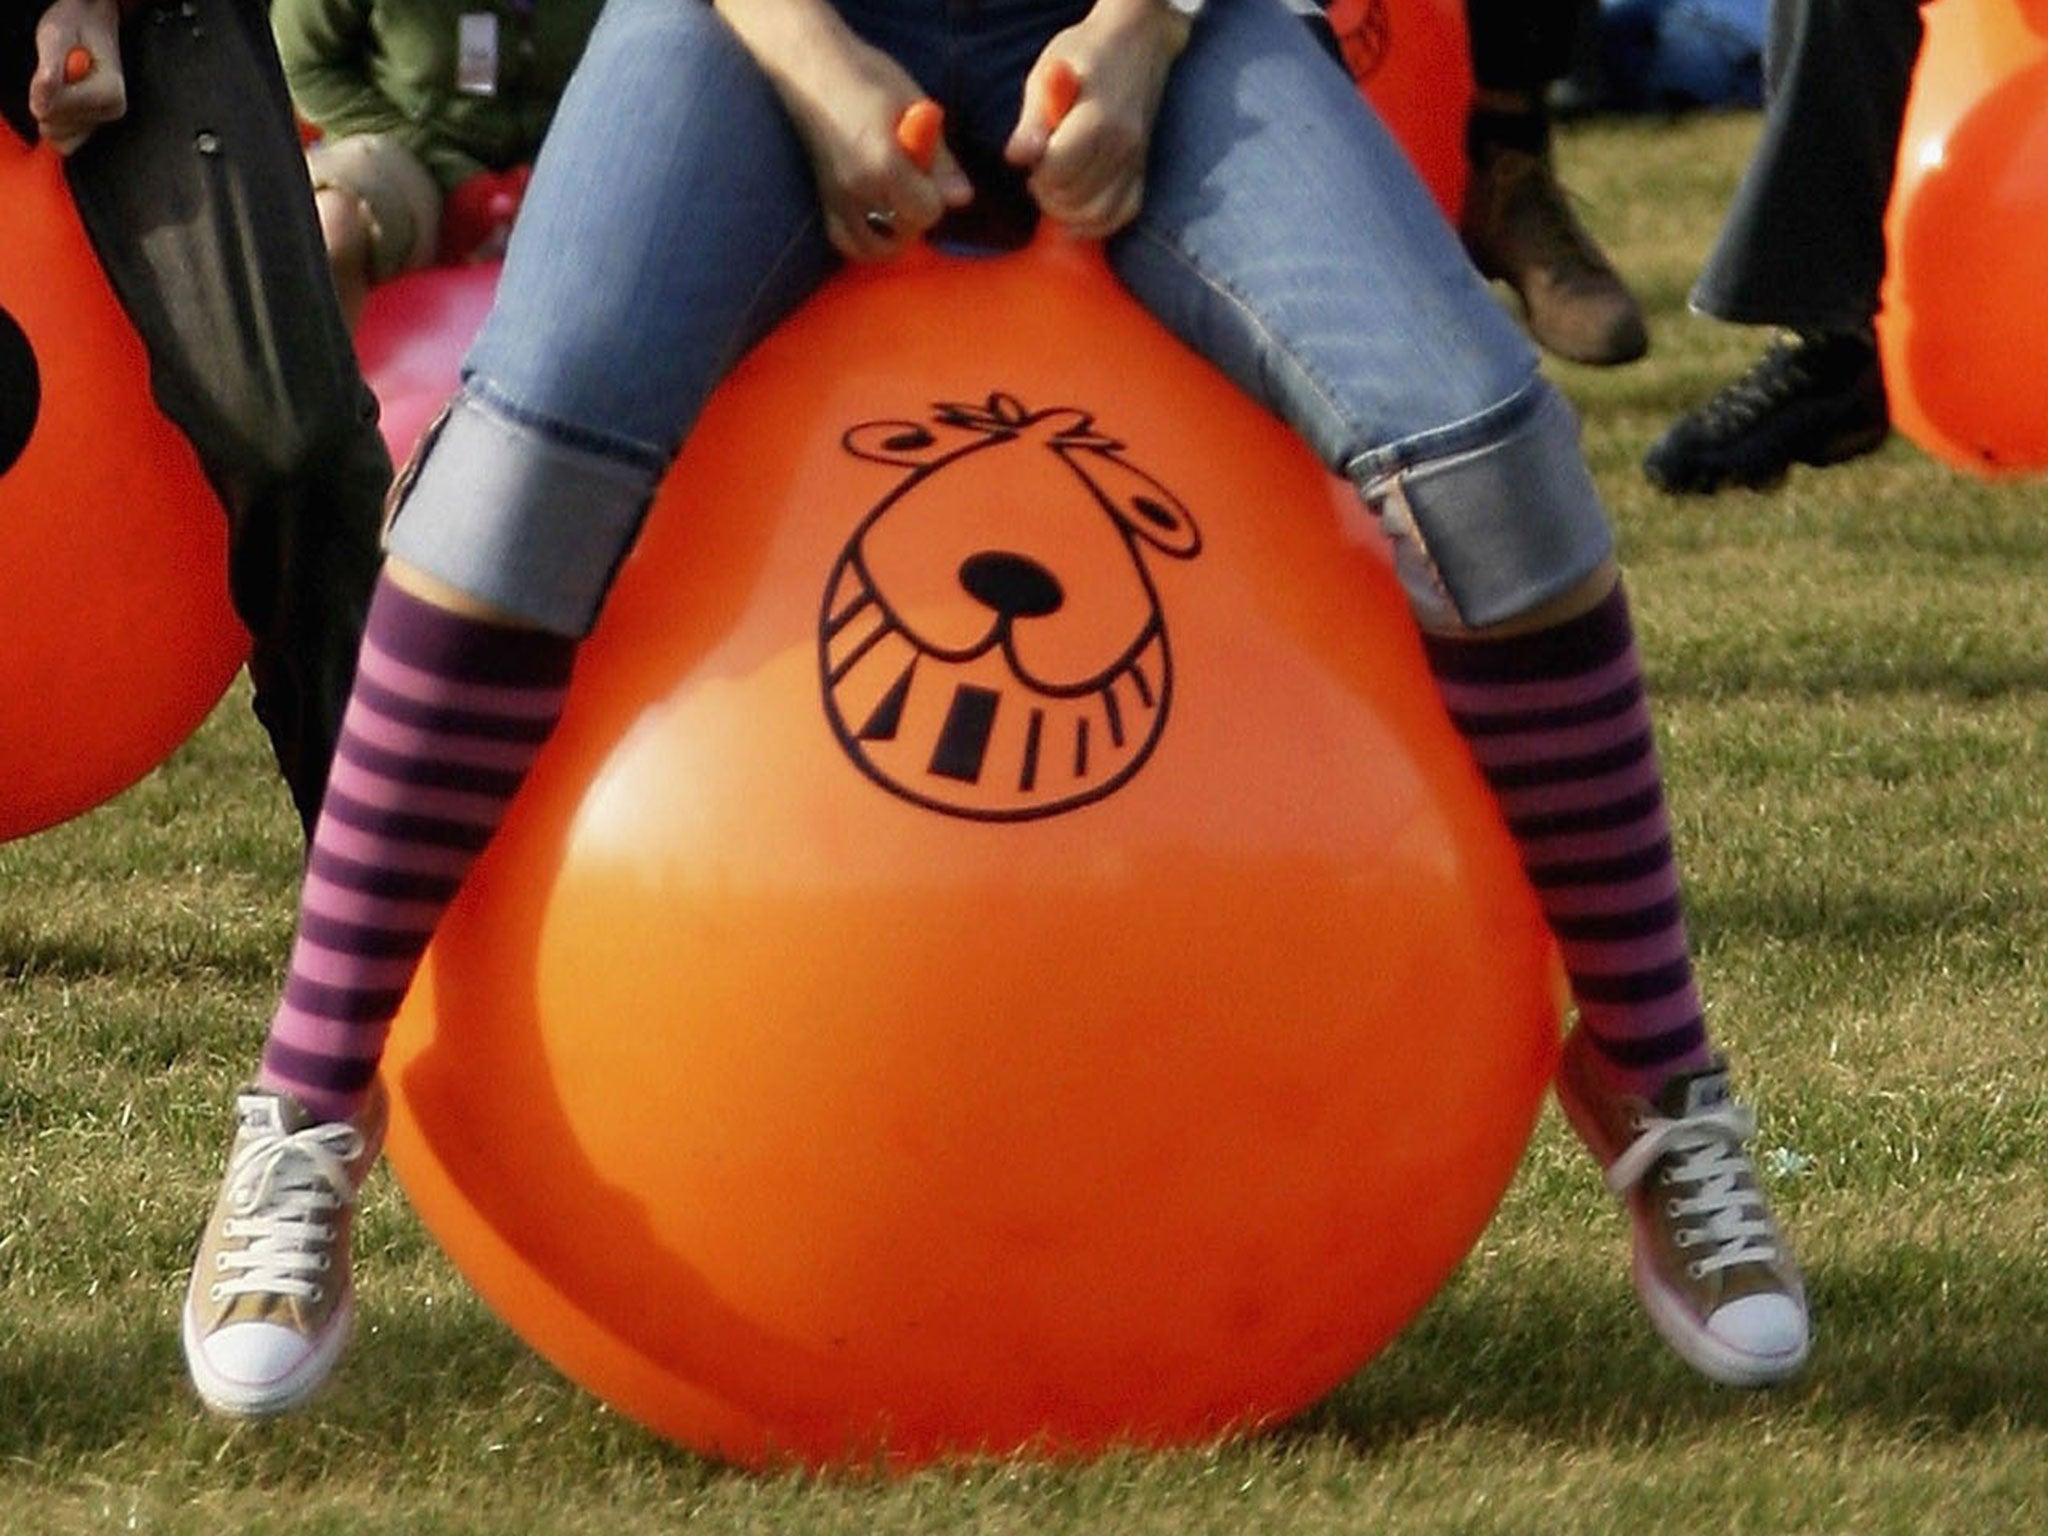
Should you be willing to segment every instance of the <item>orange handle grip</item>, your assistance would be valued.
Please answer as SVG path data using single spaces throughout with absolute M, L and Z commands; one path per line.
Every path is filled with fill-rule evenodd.
M 929 171 L 932 167 L 943 129 L 943 109 L 929 98 L 922 98 L 905 108 L 896 125 L 895 135 L 899 146 L 921 170 Z
M 1057 128 L 1074 105 L 1080 94 L 1081 82 L 1073 66 L 1063 58 L 1052 62 L 1045 83 L 1048 128 Z
M 71 48 L 65 56 L 63 68 L 63 80 L 68 85 L 79 83 L 92 73 L 95 61 L 92 52 L 80 44 Z

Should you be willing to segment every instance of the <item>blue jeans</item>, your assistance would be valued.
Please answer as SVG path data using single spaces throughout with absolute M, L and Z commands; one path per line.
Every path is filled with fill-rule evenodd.
M 1148 311 L 1299 432 L 1326 465 L 1355 482 L 1391 538 L 1412 603 L 1436 625 L 1480 627 L 1514 617 L 1578 584 L 1611 552 L 1610 533 L 1577 447 L 1574 415 L 1540 375 L 1532 348 L 1477 275 L 1396 143 L 1300 21 L 1275 0 L 1213 0 L 1173 72 L 1155 129 L 1144 211 L 1106 247 L 1113 270 Z M 665 471 L 716 385 L 742 355 L 834 271 L 807 155 L 771 87 L 711 7 L 677 0 L 610 0 L 556 117 L 518 223 L 494 309 L 467 360 L 464 388 L 405 488 L 389 545 L 396 556 L 500 608 L 566 635 L 587 631 Z M 947 110 L 949 126 L 998 151 L 1016 118 L 1023 76 L 1052 33 L 1086 13 L 1086 0 L 840 0 L 850 24 L 898 59 Z

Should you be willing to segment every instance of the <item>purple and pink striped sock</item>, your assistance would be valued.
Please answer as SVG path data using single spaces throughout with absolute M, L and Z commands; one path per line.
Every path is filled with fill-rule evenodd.
M 287 981 L 263 1049 L 257 1082 L 297 1096 L 319 1119 L 346 1119 L 360 1107 L 378 1068 L 386 1034 L 435 928 L 559 717 L 577 644 L 563 637 L 463 618 L 406 593 L 385 577 L 373 596 L 354 684 L 309 856 Z
M 1509 641 L 1425 636 L 1425 649 L 1445 703 L 1497 798 L 1548 921 L 1557 936 L 1579 1016 L 1612 1089 L 1651 1096 L 1674 1072 L 1705 1066 L 1712 1056 L 1689 952 L 1662 780 L 1626 598 L 1619 584 L 1599 606 L 1563 624 Z

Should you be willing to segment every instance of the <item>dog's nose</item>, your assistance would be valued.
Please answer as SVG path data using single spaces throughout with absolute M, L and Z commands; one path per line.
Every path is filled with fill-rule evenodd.
M 963 590 L 1005 619 L 1044 617 L 1058 610 L 1064 602 L 1064 591 L 1052 572 L 1028 556 L 1002 551 L 984 551 L 967 558 L 960 567 L 959 578 Z

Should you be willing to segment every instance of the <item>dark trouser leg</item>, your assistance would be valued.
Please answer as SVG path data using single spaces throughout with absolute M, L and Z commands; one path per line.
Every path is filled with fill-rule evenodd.
M 1691 300 L 1697 310 L 1723 320 L 1809 331 L 1858 329 L 1874 318 L 1885 264 L 1883 217 L 1889 199 L 1908 90 L 1923 36 L 1918 0 L 1773 0 L 1766 64 L 1766 113 L 1763 131 Z
M 289 104 L 275 58 L 263 0 L 185 0 L 177 6 L 145 7 L 123 29 L 130 111 L 121 122 L 96 132 L 68 164 L 74 196 L 112 285 L 148 348 L 157 403 L 192 442 L 230 521 L 230 586 L 235 608 L 251 632 L 255 705 L 302 821 L 309 828 L 320 801 L 377 564 L 379 522 L 391 465 L 334 296 Z
M 1469 0 L 1466 8 L 1475 81 L 1481 90 L 1534 91 L 1540 95 L 1543 88 L 1570 71 L 1581 14 L 1580 0 Z

